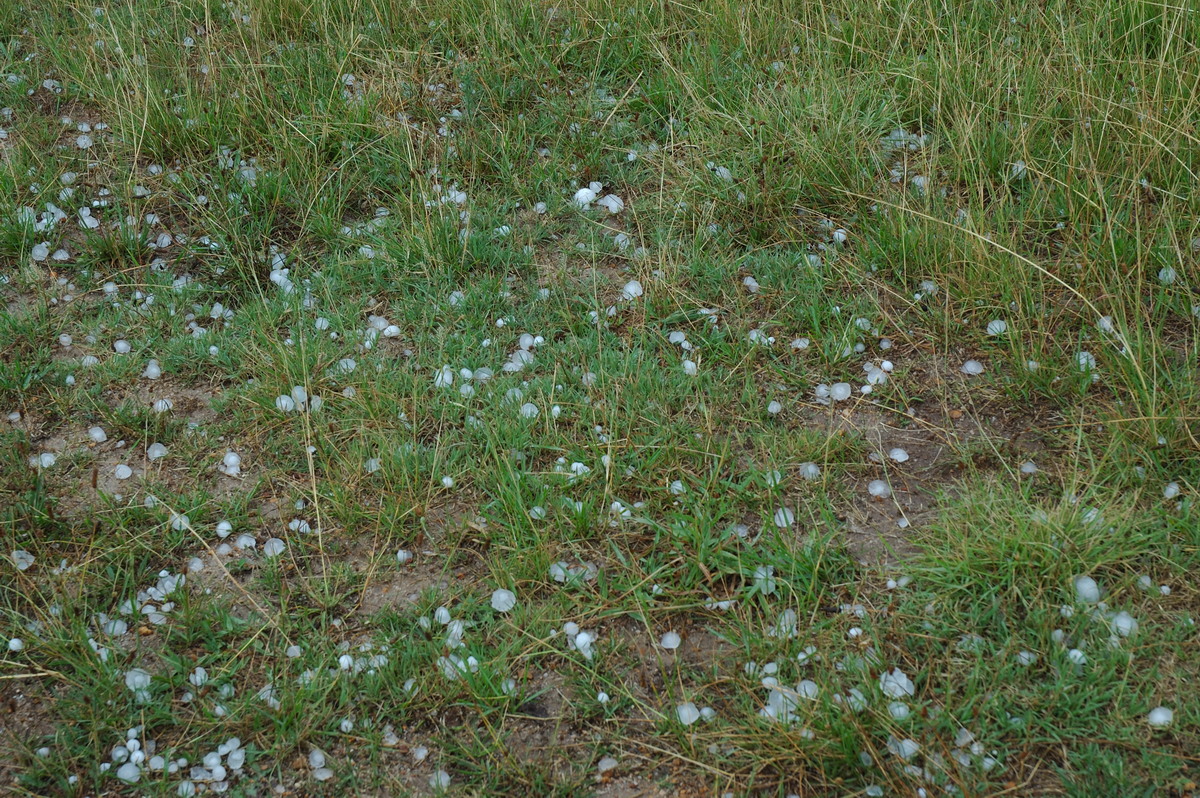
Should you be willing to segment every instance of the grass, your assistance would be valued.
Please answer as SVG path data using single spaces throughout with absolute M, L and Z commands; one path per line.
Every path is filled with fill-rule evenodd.
M 1191 7 L 1135 0 L 951 5 L 937 2 L 661 4 L 350 0 L 78 4 L 0 7 L 0 321 L 0 533 L 0 626 L 11 643 L 0 664 L 4 790 L 19 795 L 228 794 L 379 795 L 1192 795 L 1200 772 L 1200 704 L 1195 697 L 1200 419 L 1197 149 L 1200 18 Z M 592 181 L 625 203 L 618 214 L 572 201 Z M 1098 581 L 1102 604 L 1077 599 L 1078 575 Z M 279 410 L 296 385 L 321 405 Z M 147 755 L 131 785 L 127 747 L 132 738 Z M 241 455 L 240 476 L 217 471 L 228 450 Z M 496 589 L 516 594 L 511 612 L 492 609 Z M 1157 706 L 1174 711 L 1166 729 L 1147 723 Z M 849 399 L 822 399 L 835 383 L 850 384 Z

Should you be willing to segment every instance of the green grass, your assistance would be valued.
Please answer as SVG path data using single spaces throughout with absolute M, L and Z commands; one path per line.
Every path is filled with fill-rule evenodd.
M 568 3 L 249 0 L 238 6 L 191 2 L 88 5 L 59 1 L 0 8 L 0 318 L 0 442 L 0 628 L 16 645 L 0 661 L 4 790 L 23 795 L 174 795 L 208 753 L 235 736 L 246 753 L 227 794 L 427 795 L 441 770 L 456 795 L 716 794 L 759 795 L 1191 795 L 1200 779 L 1194 572 L 1200 566 L 1198 321 L 1200 15 L 1187 5 L 1121 0 L 1046 3 Z M 132 730 L 180 768 L 122 783 L 112 751 Z M 575 191 L 595 181 L 625 202 L 619 214 L 574 206 Z M 913 680 L 911 695 L 885 696 L 880 677 L 897 667 Z M 322 399 L 320 409 L 278 410 L 295 385 Z M 1079 603 L 1073 584 L 1083 574 L 1100 584 L 1102 605 Z M 817 386 L 849 383 L 850 399 L 823 403 Z M 596 636 L 588 657 L 564 630 L 568 623 Z M 1146 717 L 1158 705 L 1173 709 L 1172 725 L 1155 730 Z M 690 726 L 679 722 L 683 702 L 713 711 Z M 495 589 L 516 593 L 511 613 L 491 608 Z M 241 455 L 240 477 L 217 470 L 228 450 Z M 165 597 L 150 589 L 182 572 L 187 582 Z M 125 682 L 133 668 L 152 674 L 141 695 Z M 1118 611 L 1137 620 L 1128 637 L 1114 630 Z M 885 358 L 895 369 L 859 392 Z M 683 637 L 678 652 L 658 645 L 667 631 Z

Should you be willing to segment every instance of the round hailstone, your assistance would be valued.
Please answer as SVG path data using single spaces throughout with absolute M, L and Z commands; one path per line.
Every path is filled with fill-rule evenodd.
M 884 480 L 873 480 L 868 485 L 868 492 L 871 497 L 878 499 L 887 499 L 891 494 L 891 489 L 888 483 Z
M 107 435 L 103 429 L 97 425 L 88 429 L 88 436 L 94 443 L 99 444 L 105 442 L 107 439 Z
M 133 471 L 127 464 L 119 464 L 114 470 L 115 477 L 119 480 L 126 480 L 133 476 Z
M 1090 577 L 1081 575 L 1076 577 L 1073 582 L 1076 598 L 1081 603 L 1094 604 L 1100 601 L 1101 594 L 1100 589 L 1096 581 Z
M 676 714 L 680 722 L 685 726 L 690 726 L 700 719 L 701 715 L 700 711 L 693 702 L 684 702 L 677 706 Z
M 1122 611 L 1115 614 L 1111 620 L 1112 629 L 1119 635 L 1123 637 L 1128 637 L 1136 633 L 1138 629 L 1138 622 L 1128 612 Z
M 531 419 L 535 418 L 538 414 L 539 411 L 536 405 L 532 403 L 525 403 L 520 408 L 520 414 L 522 418 Z
M 782 529 L 787 528 L 793 525 L 795 521 L 794 511 L 787 507 L 778 507 L 774 513 L 774 522 L 777 527 Z
M 159 399 L 153 403 L 152 407 L 155 413 L 165 413 L 169 411 L 173 408 L 173 402 L 169 399 Z
M 1067 653 L 1067 657 L 1070 662 L 1076 665 L 1081 666 L 1087 663 L 1087 657 L 1080 649 L 1072 648 Z
M 610 756 L 602 757 L 597 764 L 597 769 L 600 774 L 606 773 L 615 769 L 619 764 L 618 760 Z
M 1158 273 L 1158 280 L 1164 285 L 1170 285 L 1175 283 L 1177 278 L 1177 273 L 1175 269 L 1171 267 L 1163 267 Z
M 22 651 L 24 648 L 24 641 L 20 638 L 13 638 L 8 641 L 8 651 L 14 653 Z
M 228 537 L 233 532 L 233 527 L 231 523 L 227 521 L 221 521 L 216 526 L 216 532 L 219 538 L 224 539 Z
M 597 192 L 588 187 L 585 187 L 578 190 L 573 197 L 573 203 L 581 209 L 585 209 L 597 199 Z
M 973 376 L 981 374 L 984 372 L 984 368 L 983 364 L 976 360 L 972 359 L 964 362 L 960 369 L 962 373 Z
M 128 354 L 131 350 L 131 346 L 127 340 L 121 339 L 115 341 L 113 345 L 114 352 L 118 354 Z
M 1150 711 L 1147 718 L 1148 724 L 1154 728 L 1165 728 L 1171 725 L 1173 721 L 1173 711 L 1165 707 L 1159 706 Z
M 897 447 L 889 450 L 889 458 L 898 463 L 903 463 L 908 461 L 911 458 L 905 449 Z
M 660 645 L 667 650 L 677 650 L 681 644 L 681 638 L 679 634 L 675 632 L 667 632 L 661 637 Z
M 273 537 L 264 542 L 263 549 L 264 555 L 269 558 L 273 558 L 282 554 L 286 548 L 286 544 L 280 539 Z
M 491 606 L 496 612 L 507 613 L 515 607 L 517 602 L 515 593 L 506 589 L 498 589 L 493 592 L 491 599 Z
M 167 446 L 159 442 L 154 442 L 147 449 L 147 456 L 149 460 L 154 461 L 166 456 L 168 452 Z
M 1020 467 L 1020 473 L 1027 475 L 1032 475 L 1038 472 L 1038 468 L 1034 462 L 1030 461 L 1023 462 Z
M 131 762 L 126 762 L 119 767 L 116 774 L 118 779 L 131 784 L 136 782 L 140 779 L 141 771 L 138 765 Z
M 35 557 L 25 550 L 15 550 L 10 554 L 15 567 L 20 571 L 24 571 L 29 569 L 35 563 Z
M 784 409 L 781 403 L 773 400 L 769 404 L 767 408 L 768 413 L 772 415 L 777 415 Z
M 625 284 L 622 290 L 621 298 L 627 301 L 632 301 L 644 295 L 644 289 L 641 283 L 636 280 L 631 280 Z
M 695 377 L 698 373 L 698 367 L 696 363 L 689 359 L 684 359 L 682 364 L 685 375 Z
M 903 702 L 897 701 L 889 703 L 888 708 L 889 713 L 892 718 L 897 721 L 902 721 L 909 717 L 910 713 L 910 709 L 908 705 Z
M 398 549 L 396 556 L 397 562 L 400 564 L 405 564 L 411 562 L 413 559 L 413 554 L 411 551 L 404 549 Z
M 162 374 L 161 367 L 156 359 L 151 359 L 143 372 L 142 376 L 147 379 L 156 380 L 160 378 Z
M 614 215 L 619 213 L 624 209 L 625 205 L 624 201 L 619 197 L 613 194 L 609 194 L 600 198 L 596 203 L 608 210 L 609 213 Z
M 821 475 L 821 471 L 819 466 L 812 462 L 804 462 L 799 467 L 799 473 L 802 478 L 807 481 L 814 481 L 820 479 Z
M 291 396 L 285 395 L 279 395 L 275 401 L 275 405 L 278 410 L 285 413 L 293 412 L 296 408 L 296 402 Z
M 437 790 L 446 790 L 450 785 L 451 781 L 451 777 L 445 770 L 437 770 L 429 779 L 429 783 L 432 789 Z
M 1180 485 L 1176 482 L 1171 482 L 1164 486 L 1163 493 L 1164 498 L 1169 500 L 1177 498 L 1180 494 L 1181 490 Z
M 986 329 L 988 335 L 993 336 L 998 336 L 1003 334 L 1007 331 L 1008 327 L 1007 323 L 1003 320 L 997 319 L 988 323 Z
M 44 469 L 52 467 L 56 461 L 56 454 L 49 452 L 44 452 L 33 458 L 35 467 L 39 467 Z
M 849 383 L 839 382 L 830 386 L 830 397 L 835 401 L 843 401 L 850 398 L 853 389 Z

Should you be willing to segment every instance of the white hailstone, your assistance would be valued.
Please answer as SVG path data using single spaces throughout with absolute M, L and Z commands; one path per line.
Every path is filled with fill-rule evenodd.
M 455 482 L 453 478 L 448 475 L 444 475 L 441 479 L 441 483 L 444 488 L 449 489 L 454 487 Z
M 756 568 L 753 574 L 753 580 L 755 588 L 764 595 L 770 595 L 776 592 L 777 584 L 774 575 L 774 566 L 761 566 Z
M 897 447 L 890 450 L 888 455 L 894 462 L 901 463 L 906 462 L 911 458 L 905 449 Z
M 326 763 L 326 755 L 320 748 L 312 748 L 309 753 L 308 758 L 308 763 L 310 768 L 315 770 L 324 767 Z
M 783 406 L 780 402 L 773 400 L 768 404 L 767 408 L 767 412 L 772 415 L 777 415 L 782 412 Z
M 905 761 L 912 759 L 920 749 L 920 745 L 912 739 L 897 740 L 892 738 L 887 741 L 887 748 L 892 754 Z
M 354 721 L 350 718 L 345 718 L 340 722 L 339 727 L 340 731 L 347 734 L 353 731 L 354 727 Z
M 491 599 L 491 607 L 498 612 L 506 613 L 512 610 L 516 605 L 517 601 L 515 593 L 506 589 L 498 589 L 493 592 Z
M 1147 718 L 1148 724 L 1153 728 L 1165 728 L 1171 725 L 1173 721 L 1173 710 L 1165 707 L 1159 706 L 1150 711 Z
M 1020 180 L 1026 177 L 1027 173 L 1027 165 L 1023 160 L 1019 160 L 1010 164 L 1010 177 L 1015 180 Z
M 1073 664 L 1081 666 L 1087 663 L 1087 657 L 1080 649 L 1072 648 L 1067 653 L 1068 660 Z
M 600 774 L 604 774 L 615 769 L 619 764 L 618 760 L 610 756 L 602 757 L 597 764 L 597 769 Z
M 1079 575 L 1073 581 L 1073 585 L 1077 601 L 1081 603 L 1090 604 L 1094 604 L 1100 601 L 1101 595 L 1100 589 L 1096 581 L 1092 578 L 1084 575 Z
M 674 495 L 683 495 L 686 491 L 686 487 L 684 483 L 678 479 L 670 483 L 669 488 L 670 493 Z
M 667 632 L 662 637 L 660 641 L 661 647 L 667 650 L 677 650 L 681 644 L 681 638 L 679 634 L 675 632 Z
M 804 350 L 809 348 L 811 344 L 810 338 L 796 338 L 791 343 L 791 348 L 795 350 Z
M 113 343 L 114 352 L 118 354 L 128 354 L 131 350 L 131 346 L 127 340 L 119 339 Z
M 1162 285 L 1170 285 L 1176 282 L 1177 277 L 1177 273 L 1175 269 L 1171 267 L 1163 267 L 1158 273 L 1158 279 Z
M 216 532 L 219 538 L 223 539 L 228 537 L 232 533 L 233 529 L 232 524 L 227 521 L 221 521 L 216 526 Z
M 572 202 L 581 209 L 585 209 L 589 207 L 591 203 L 597 199 L 597 192 L 588 186 L 580 189 L 574 194 Z
M 23 550 L 15 550 L 11 552 L 11 558 L 17 570 L 22 571 L 28 570 L 32 566 L 35 561 L 35 557 L 27 551 Z
M 698 367 L 696 363 L 688 358 L 682 361 L 683 372 L 688 376 L 697 376 L 698 372 Z
M 909 677 L 898 667 L 882 674 L 880 678 L 880 688 L 886 697 L 898 699 L 915 695 L 915 685 Z
M 128 689 L 135 692 L 145 690 L 150 686 L 151 680 L 151 673 L 139 668 L 135 668 L 125 672 L 125 683 Z
M 161 367 L 156 359 L 150 359 L 142 375 L 146 379 L 156 380 L 160 378 L 162 373 Z
M 998 319 L 988 323 L 986 329 L 988 335 L 993 336 L 999 336 L 1005 333 L 1008 328 L 1006 321 Z
M 56 461 L 56 454 L 49 452 L 44 452 L 31 459 L 35 468 L 43 468 L 43 469 L 52 467 Z
M 1020 473 L 1027 475 L 1032 475 L 1038 472 L 1038 467 L 1033 461 L 1026 461 L 1020 465 Z
M 169 411 L 173 408 L 173 402 L 169 399 L 158 399 L 153 403 L 152 408 L 155 413 L 165 413 Z
M 801 477 L 807 481 L 814 481 L 820 479 L 821 475 L 821 471 L 819 466 L 812 462 L 805 462 L 800 465 L 798 470 Z
M 7 645 L 8 651 L 14 653 L 22 651 L 25 647 L 24 642 L 21 638 L 13 638 L 9 640 Z
M 621 298 L 627 301 L 632 301 L 644 295 L 644 289 L 641 283 L 636 280 L 631 280 L 625 284 L 622 290 Z
M 607 194 L 596 201 L 596 204 L 608 210 L 610 214 L 615 214 L 619 213 L 624 209 L 625 205 L 624 200 L 613 194 Z
M 908 705 L 900 701 L 894 701 L 889 703 L 888 708 L 889 713 L 892 718 L 897 721 L 902 721 L 908 718 L 910 714 L 910 709 Z
M 844 244 L 848 239 L 848 231 L 842 228 L 839 228 L 833 231 L 832 236 L 833 241 L 838 244 Z
M 228 451 L 223 457 L 219 470 L 223 473 L 231 477 L 238 477 L 241 473 L 241 465 L 242 461 L 239 455 L 232 451 Z
M 440 624 L 444 626 L 450 624 L 452 617 L 448 608 L 444 606 L 439 606 L 434 613 L 434 619 Z
M 1022 650 L 1016 655 L 1016 659 L 1019 665 L 1026 667 L 1032 666 L 1037 660 L 1037 656 L 1035 653 Z
M 126 762 L 119 767 L 116 774 L 118 779 L 130 784 L 135 783 L 140 779 L 141 773 L 141 769 L 135 764 L 131 762 Z
M 80 365 L 86 368 L 94 366 L 99 363 L 99 358 L 93 355 L 85 355 L 80 360 Z
M 971 359 L 964 362 L 960 369 L 964 374 L 971 375 L 978 375 L 984 372 L 984 365 L 977 360 Z
M 700 719 L 701 715 L 700 711 L 693 702 L 685 702 L 678 705 L 676 709 L 676 714 L 679 721 L 685 726 L 690 726 Z
M 434 387 L 441 388 L 449 387 L 453 384 L 455 376 L 454 370 L 448 365 L 444 365 L 436 372 L 434 380 Z
M 107 434 L 100 426 L 93 426 L 88 431 L 88 436 L 91 441 L 97 444 L 105 442 L 107 439 Z
M 750 293 L 754 294 L 760 292 L 760 285 L 756 279 L 752 276 L 748 276 L 743 279 L 743 284 Z
M 535 418 L 538 415 L 539 411 L 536 405 L 527 402 L 520 407 L 519 413 L 522 418 L 531 419 Z
M 1176 482 L 1169 482 L 1164 486 L 1163 493 L 1164 498 L 1169 500 L 1177 498 L 1180 494 L 1181 490 L 1180 485 Z
M 364 464 L 364 470 L 369 474 L 375 473 L 381 470 L 382 466 L 382 461 L 378 458 L 370 458 Z
M 585 631 L 581 631 L 573 638 L 573 643 L 575 647 L 586 659 L 591 660 L 593 656 L 592 644 L 595 642 L 596 638 L 592 633 Z
M 1127 612 L 1121 611 L 1114 615 L 1111 620 L 1111 624 L 1114 632 L 1123 637 L 1128 637 L 1136 633 L 1139 625 L 1135 618 Z
M 849 398 L 852 393 L 852 388 L 849 383 L 839 382 L 830 386 L 830 398 L 836 401 L 843 401 Z
M 77 137 L 75 142 L 78 149 L 84 150 L 92 147 L 94 142 L 91 136 L 86 134 L 82 134 Z
M 1115 331 L 1115 326 L 1112 317 L 1106 315 L 1099 318 L 1097 325 L 1101 332 L 1108 334 L 1113 334 Z
M 439 770 L 429 777 L 429 781 L 430 787 L 435 790 L 446 790 L 450 785 L 451 781 L 451 777 L 445 770 Z
M 887 499 L 891 494 L 891 489 L 888 483 L 884 480 L 872 480 L 868 485 L 868 492 L 871 497 L 878 499 Z
M 48 243 L 44 242 L 34 246 L 31 250 L 31 257 L 34 261 L 39 262 L 45 261 L 49 257 L 50 251 Z
M 272 537 L 264 542 L 263 552 L 266 557 L 273 558 L 282 554 L 286 548 L 284 541 L 278 538 Z
M 1075 360 L 1077 368 L 1082 372 L 1089 372 L 1096 370 L 1096 359 L 1092 353 L 1085 351 L 1076 352 Z
M 396 559 L 399 564 L 405 564 L 412 561 L 414 556 L 411 551 L 404 549 L 399 549 L 396 555 Z
M 239 550 L 252 549 L 257 547 L 257 542 L 255 537 L 248 533 L 241 533 L 236 539 L 234 543 L 234 547 Z
M 132 477 L 133 471 L 128 465 L 120 464 L 114 468 L 114 476 L 119 480 L 126 480 Z
M 194 670 L 188 677 L 188 681 L 195 687 L 201 687 L 207 683 L 208 679 L 208 674 L 205 668 L 197 666 Z
M 781 529 L 791 527 L 795 521 L 795 516 L 793 511 L 789 507 L 780 506 L 774 512 L 773 518 L 776 526 Z

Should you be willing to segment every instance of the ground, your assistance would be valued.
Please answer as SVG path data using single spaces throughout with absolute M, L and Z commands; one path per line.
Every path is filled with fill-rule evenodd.
M 1200 562 L 1200 350 L 1199 14 L 1189 6 L 1126 0 L 948 5 L 935 2 L 704 3 L 328 0 L 48 2 L 0 6 L 0 509 L 0 793 L 19 795 L 457 795 L 568 796 L 1197 795 L 1200 772 L 1196 577 Z

